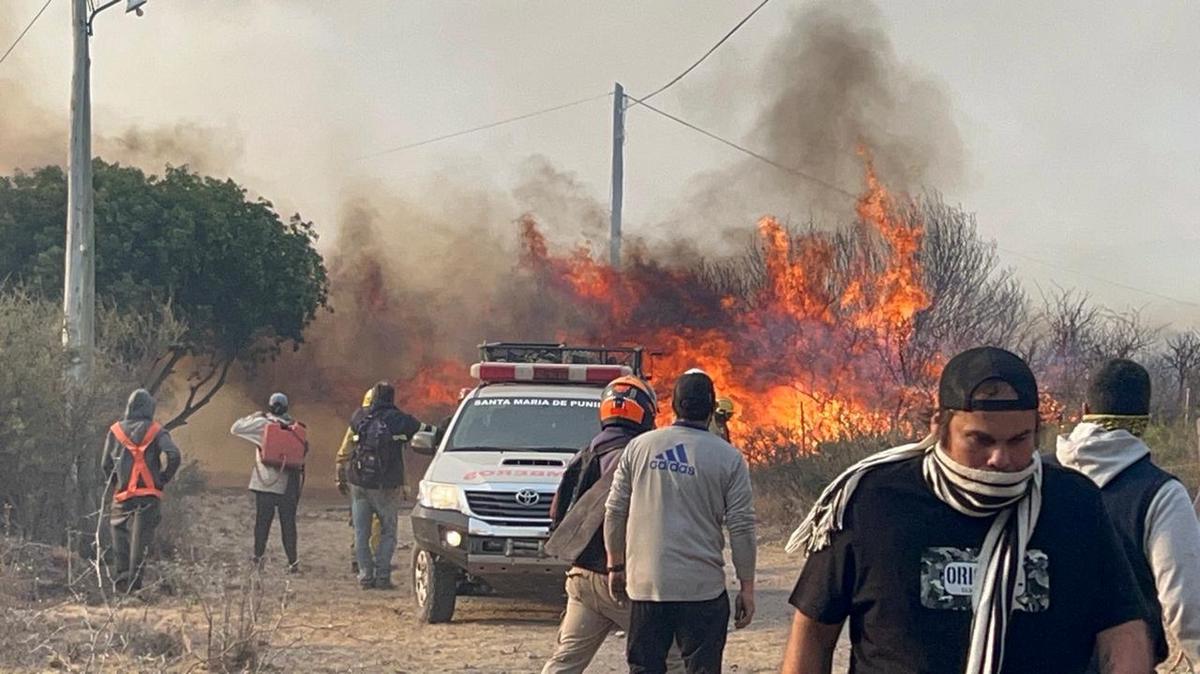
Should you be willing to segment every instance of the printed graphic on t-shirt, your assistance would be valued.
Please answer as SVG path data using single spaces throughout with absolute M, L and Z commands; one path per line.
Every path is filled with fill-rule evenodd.
M 976 574 L 982 572 L 977 563 L 977 549 L 962 549 L 950 547 L 934 547 L 923 550 L 921 564 L 921 602 L 924 607 L 932 609 L 969 611 L 972 607 L 972 593 Z M 1049 589 L 1048 557 L 1042 550 L 1027 550 L 1024 563 L 1025 573 L 1023 588 L 1019 583 L 1016 589 L 1016 609 L 1028 612 L 1048 611 L 1050 598 Z
M 674 448 L 660 453 L 653 457 L 650 463 L 650 469 L 668 471 L 685 475 L 695 475 L 696 471 L 694 466 L 690 464 L 686 450 L 683 444 L 677 444 Z

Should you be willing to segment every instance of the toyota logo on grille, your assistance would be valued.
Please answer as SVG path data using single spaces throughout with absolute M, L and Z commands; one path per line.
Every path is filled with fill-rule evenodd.
M 526 506 L 532 506 L 537 504 L 540 500 L 540 495 L 537 491 L 530 489 L 527 489 L 516 492 L 515 496 L 516 503 Z

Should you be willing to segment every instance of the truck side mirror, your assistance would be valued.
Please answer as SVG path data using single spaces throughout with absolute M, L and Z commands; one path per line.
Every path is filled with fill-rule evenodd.
M 433 455 L 436 450 L 434 443 L 434 433 L 426 431 L 415 433 L 410 443 L 410 447 L 414 452 L 425 455 Z

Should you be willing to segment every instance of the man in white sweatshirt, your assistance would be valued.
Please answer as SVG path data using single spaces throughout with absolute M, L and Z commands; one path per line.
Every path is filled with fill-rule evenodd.
M 1148 620 L 1158 663 L 1167 659 L 1170 641 L 1195 664 L 1200 664 L 1200 523 L 1186 489 L 1178 479 L 1152 463 L 1148 446 L 1140 439 L 1149 419 L 1151 391 L 1150 376 L 1143 367 L 1129 360 L 1117 359 L 1104 364 L 1089 383 L 1083 420 L 1068 437 L 1059 437 L 1056 458 L 1062 465 L 1082 472 L 1101 488 L 1102 496 L 1132 565 L 1141 594 L 1149 612 Z
M 614 601 L 632 600 L 626 653 L 631 674 L 664 674 L 667 670 L 666 657 L 673 643 L 679 646 L 688 674 L 720 674 L 730 613 L 723 553 L 728 535 L 731 556 L 740 585 L 734 618 L 737 629 L 747 627 L 753 618 L 756 553 L 755 516 L 747 462 L 740 451 L 707 429 L 717 403 L 712 379 L 700 370 L 690 370 L 677 380 L 671 402 L 678 420 L 671 426 L 646 433 L 630 441 L 618 461 L 607 500 L 604 533 L 608 559 L 608 581 Z

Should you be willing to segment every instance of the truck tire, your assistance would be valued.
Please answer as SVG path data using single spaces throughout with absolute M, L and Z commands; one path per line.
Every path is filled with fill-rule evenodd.
M 428 624 L 446 623 L 450 621 L 454 613 L 457 593 L 458 572 L 455 567 L 438 561 L 436 555 L 419 547 L 414 549 L 412 566 L 413 572 L 413 587 L 418 611 L 417 616 L 420 622 Z

